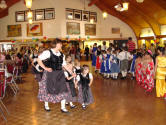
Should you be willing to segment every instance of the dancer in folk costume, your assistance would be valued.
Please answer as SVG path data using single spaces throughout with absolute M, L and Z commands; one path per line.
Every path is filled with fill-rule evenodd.
M 91 73 L 89 73 L 89 66 L 87 65 L 83 65 L 82 69 L 82 73 L 79 75 L 78 75 L 76 79 L 77 79 L 78 93 L 78 101 L 81 105 L 82 103 L 82 108 L 85 109 L 86 109 L 87 105 L 88 105 L 94 102 L 93 95 L 92 97 L 92 92 L 90 86 L 91 86 L 93 81 L 93 77 Z
M 80 61 L 77 59 L 75 59 L 74 66 L 74 70 L 76 71 L 73 71 L 77 74 L 75 75 L 80 75 L 81 73 Z
M 111 65 L 111 69 L 110 67 L 111 73 L 112 80 L 113 79 L 117 79 L 118 77 L 118 75 L 120 71 L 119 63 L 118 58 L 116 54 L 116 53 L 115 49 L 112 53 L 111 58 L 110 56 Z
M 123 47 L 122 52 L 119 53 L 118 58 L 120 61 L 120 69 L 122 74 L 122 78 L 120 79 L 122 79 L 126 78 L 128 69 L 128 65 L 130 65 L 128 63 L 131 58 L 132 60 L 132 55 L 130 55 L 130 53 L 126 51 L 125 47 L 124 49 Z
M 159 47 L 157 50 L 159 55 L 158 57 L 157 55 L 155 68 L 156 78 L 156 96 L 159 97 L 164 97 L 165 101 L 166 99 L 166 58 L 165 51 L 166 51 L 163 47 Z
M 144 57 L 145 56 L 144 60 L 143 61 L 143 69 L 142 69 L 144 77 L 143 78 L 143 82 L 142 83 L 144 84 L 143 88 L 144 86 L 144 90 L 145 88 L 147 92 L 151 92 L 154 87 L 154 64 L 152 56 L 152 54 L 151 50 L 149 50 L 145 53 Z
M 92 52 L 93 53 L 92 56 L 92 66 L 95 67 L 96 67 L 96 57 L 97 47 L 97 43 L 94 43 L 93 49 Z
M 130 68 L 130 73 L 132 74 L 132 78 L 130 79 L 134 79 L 135 75 L 135 62 L 137 57 L 136 52 L 136 50 L 133 50 L 132 55 L 133 53 L 133 57 L 132 62 Z
M 102 60 L 101 65 L 100 72 L 105 78 L 106 76 L 106 60 L 107 56 L 106 51 L 102 51 Z
M 142 59 L 142 53 L 138 52 L 137 54 L 137 58 L 135 64 L 135 74 L 137 83 L 139 86 L 142 82 L 143 75 L 142 72 L 142 66 L 143 68 Z
M 44 71 L 42 79 L 39 84 L 39 90 L 38 97 L 40 101 L 44 101 L 45 102 L 45 106 L 44 106 L 46 111 L 50 111 L 50 109 L 48 105 L 48 102 L 56 103 L 61 102 L 61 111 L 64 113 L 68 113 L 68 111 L 65 106 L 66 100 L 68 96 L 68 90 L 66 84 L 65 76 L 64 73 L 63 68 L 67 70 L 65 58 L 64 54 L 61 51 L 62 45 L 62 41 L 59 39 L 55 39 L 52 43 L 52 49 L 44 51 L 38 58 L 38 62 L 40 66 L 44 69 Z M 45 63 L 44 61 L 45 59 Z
M 99 71 L 100 74 L 101 61 L 102 60 L 101 55 L 101 46 L 98 46 L 97 53 L 96 67 L 95 71 Z
M 76 88 L 76 81 L 75 83 L 76 74 L 74 72 L 74 68 L 72 63 L 72 59 L 70 55 L 67 55 L 66 58 L 66 67 L 68 68 L 68 72 L 67 69 L 64 73 L 65 75 L 67 88 L 69 92 L 68 98 L 66 100 L 67 103 L 69 103 L 71 108 L 75 108 L 76 106 L 72 103 L 75 102 L 77 101 L 77 96 L 75 86 Z
M 110 68 L 111 66 L 110 58 L 111 54 L 111 51 L 108 49 L 107 49 L 106 62 L 105 66 L 106 72 L 105 70 L 106 74 L 106 75 L 107 80 L 110 76 L 111 72 Z

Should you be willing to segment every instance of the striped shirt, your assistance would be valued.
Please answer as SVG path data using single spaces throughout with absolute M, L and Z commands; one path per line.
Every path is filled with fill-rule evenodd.
M 135 43 L 132 41 L 128 41 L 127 45 L 128 47 L 128 51 L 131 52 L 135 49 Z

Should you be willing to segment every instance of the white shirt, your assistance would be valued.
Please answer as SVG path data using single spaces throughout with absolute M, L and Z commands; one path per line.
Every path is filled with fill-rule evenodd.
M 51 57 L 49 56 L 51 55 L 49 50 L 44 51 L 42 54 L 39 55 L 41 56 L 37 57 L 41 60 L 45 60 Z M 61 55 L 60 51 L 56 52 L 52 49 L 50 50 L 52 51 L 54 55 L 58 56 L 62 56 Z M 66 65 L 65 54 L 63 57 L 63 62 L 62 66 Z
M 123 51 L 119 53 L 118 58 L 118 59 L 122 61 L 123 60 L 127 59 L 128 60 L 132 58 L 132 54 L 131 56 L 130 53 L 126 51 Z
M 105 46 L 104 44 L 101 48 L 101 50 L 107 50 L 106 44 Z
M 89 73 L 89 78 L 92 79 L 93 79 L 92 73 Z M 80 77 L 81 76 L 77 75 L 76 80 L 79 81 L 80 81 Z

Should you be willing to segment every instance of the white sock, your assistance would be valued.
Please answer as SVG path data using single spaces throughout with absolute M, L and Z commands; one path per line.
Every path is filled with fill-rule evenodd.
M 48 102 L 45 102 L 45 108 L 48 109 L 49 109 L 49 107 Z
M 70 106 L 73 106 L 73 104 L 74 103 L 70 102 Z
M 65 104 L 66 104 L 66 100 L 65 99 L 61 101 L 61 109 L 66 109 Z

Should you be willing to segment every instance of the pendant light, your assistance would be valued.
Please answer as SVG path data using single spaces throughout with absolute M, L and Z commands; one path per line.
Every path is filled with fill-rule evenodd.
M 136 0 L 136 2 L 141 3 L 145 2 L 143 1 L 145 0 Z
M 103 12 L 103 14 L 102 14 L 104 19 L 106 19 L 108 15 L 108 13 L 107 12 Z
M 28 19 L 32 19 L 33 15 L 32 11 L 30 9 L 27 13 L 27 17 Z
M 7 5 L 5 0 L 1 0 L 0 4 L 0 8 L 3 9 L 7 8 Z
M 32 6 L 32 0 L 25 0 L 26 6 L 26 7 L 30 9 Z
M 33 23 L 32 19 L 30 19 L 28 20 L 29 24 L 32 24 Z
M 129 4 L 129 2 L 123 2 L 125 3 L 121 3 L 123 4 L 123 8 L 125 11 L 128 10 Z

